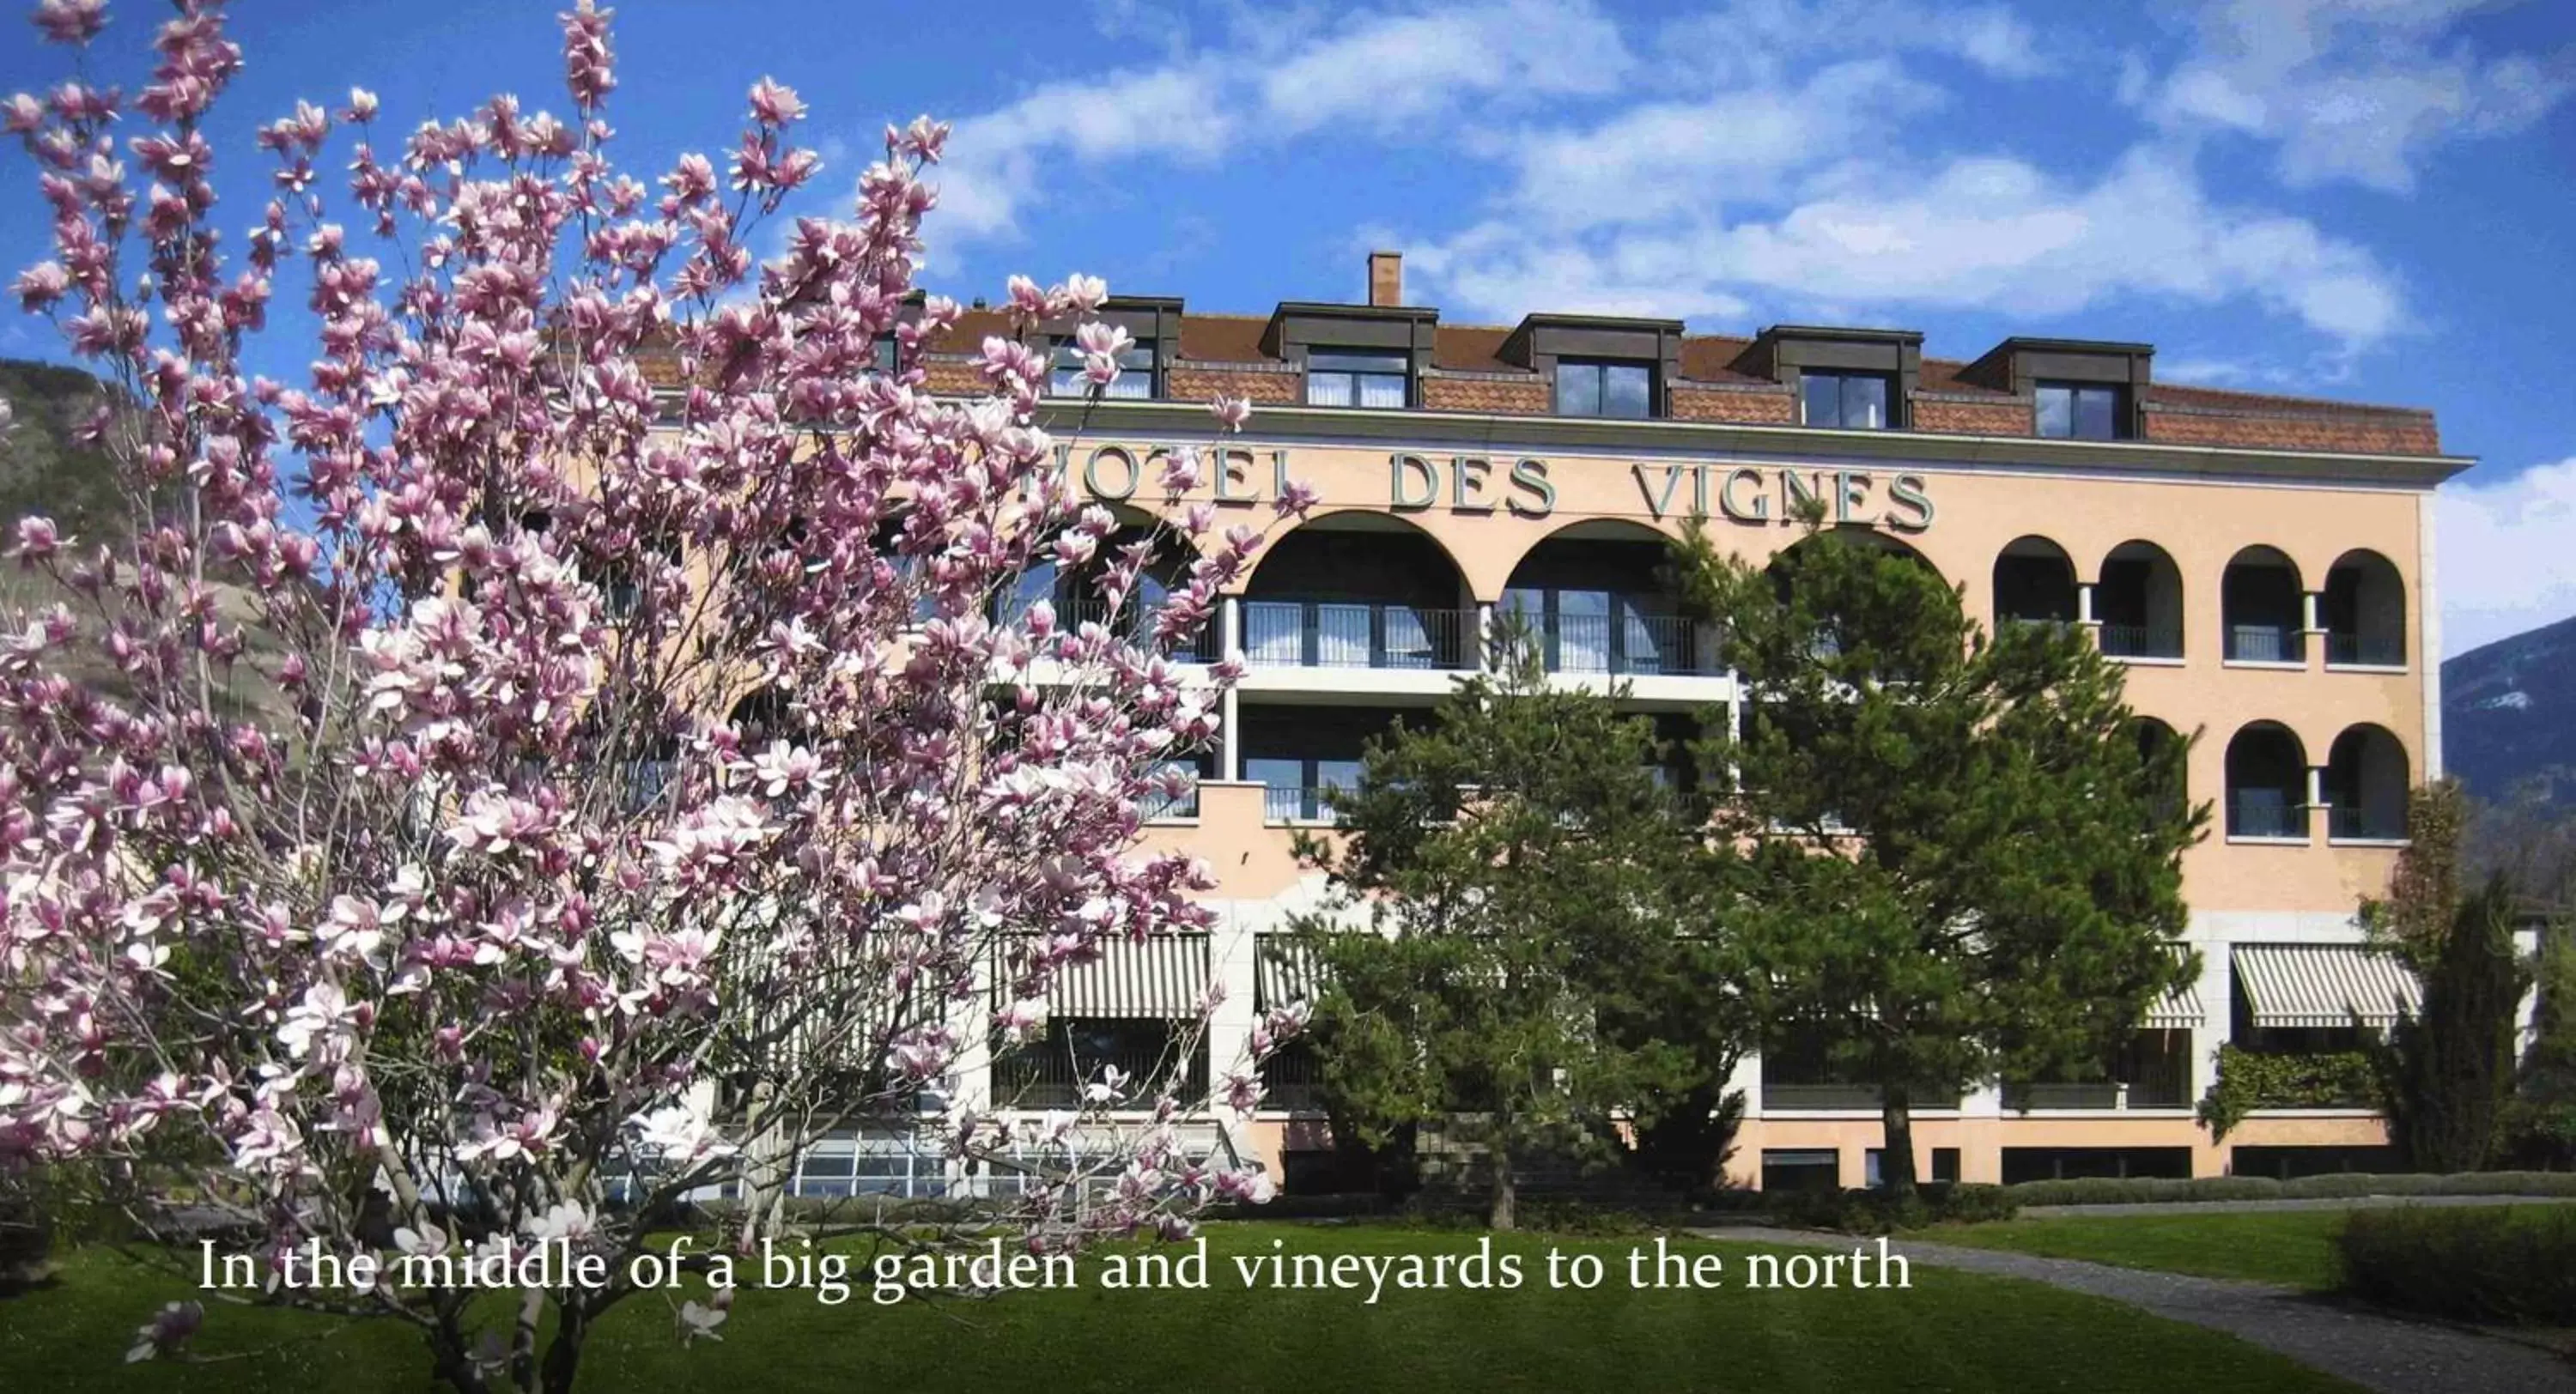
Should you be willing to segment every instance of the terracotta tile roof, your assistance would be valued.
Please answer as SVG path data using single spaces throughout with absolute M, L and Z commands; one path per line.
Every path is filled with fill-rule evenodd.
M 2157 382 L 2146 389 L 2148 440 L 2358 453 L 2439 454 L 2439 436 L 2431 412 L 2421 409 Z M 1513 326 L 1444 323 L 1436 326 L 1433 373 L 1455 375 L 1439 391 L 1425 387 L 1425 402 L 1439 409 L 1509 412 L 1545 412 L 1547 393 L 1534 375 L 1497 357 Z M 1758 399 L 1718 400 L 1714 389 L 1744 397 L 1743 388 L 1770 385 L 1769 380 L 1738 372 L 1732 365 L 1754 340 L 1730 334 L 1688 334 L 1681 340 L 1677 392 L 1699 387 L 1701 393 L 1684 406 L 1677 397 L 1674 415 L 1688 419 L 1773 420 L 1781 407 Z M 1915 412 L 1919 429 L 2019 435 L 2028 431 L 2024 398 L 1958 378 L 1969 362 L 1928 356 L 1921 360 L 1918 403 L 1942 402 L 1941 410 Z M 1177 360 L 1222 374 L 1226 365 L 1275 365 L 1259 346 L 1270 316 L 1192 311 L 1183 316 Z M 971 355 L 986 336 L 1013 332 L 1009 316 L 1001 310 L 969 308 L 933 351 Z M 1240 369 L 1241 383 L 1198 375 L 1187 386 L 1242 391 L 1266 400 L 1294 400 L 1299 390 L 1293 374 L 1268 366 L 1269 381 L 1256 369 Z M 661 387 L 670 373 L 654 373 L 647 371 Z M 960 378 L 952 372 L 941 375 L 943 386 Z

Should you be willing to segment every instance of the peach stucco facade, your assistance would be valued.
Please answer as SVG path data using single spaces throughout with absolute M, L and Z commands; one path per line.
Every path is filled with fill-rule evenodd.
M 1971 614 L 1995 623 L 1999 557 L 2061 555 L 2076 588 L 2077 622 L 2099 632 L 2096 603 L 2112 554 L 2161 556 L 2160 626 L 2178 652 L 2123 655 L 2132 706 L 2192 739 L 2189 797 L 2223 803 L 2208 839 L 2185 855 L 2192 942 L 2204 960 L 2186 1091 L 2150 1106 L 2010 1109 L 1994 1087 L 1917 1117 L 1917 1147 L 1967 1180 L 2003 1180 L 2017 1155 L 2187 1156 L 2190 1174 L 2224 1174 L 2234 1148 L 2367 1148 L 2385 1142 L 2382 1122 L 2361 1109 L 2261 1114 L 2219 1142 L 2192 1115 L 2239 1010 L 2230 954 L 2246 944 L 2358 945 L 2357 901 L 2384 888 L 2401 840 L 2384 826 L 2359 830 L 2332 815 L 2330 755 L 2349 732 L 2379 732 L 2374 779 L 2417 782 L 2438 772 L 2429 512 L 2435 475 L 2417 461 L 2109 443 L 1947 439 L 1909 455 L 1905 443 L 1823 431 L 1637 423 L 1626 441 L 1529 418 L 1441 415 L 1416 440 L 1364 413 L 1288 410 L 1210 453 L 1214 478 L 1192 497 L 1216 504 L 1219 524 L 1271 529 L 1270 556 L 1299 528 L 1391 539 L 1452 569 L 1458 611 L 1488 620 L 1535 551 L 1553 539 L 1661 541 L 1700 515 L 1720 546 L 1759 562 L 1802 537 L 1789 505 L 1813 494 L 1841 519 L 1912 548 L 1960 588 Z M 1289 851 L 1295 814 L 1247 770 L 1246 729 L 1286 729 L 1321 707 L 1399 710 L 1434 702 L 1454 673 L 1312 662 L 1311 653 L 1266 665 L 1256 647 L 1192 816 L 1154 825 L 1148 841 L 1202 856 L 1219 879 L 1219 976 L 1251 989 L 1260 940 L 1316 899 L 1320 885 Z M 1767 1159 L 1829 1160 L 1842 1184 L 1863 1185 L 1881 1128 L 1874 1108 L 1768 1107 L 1757 1060 L 1740 1075 L 1749 1103 L 1730 1172 L 1759 1185 Z M 1066 472 L 1103 502 L 1148 510 L 1160 452 L 1211 443 L 1172 410 L 1103 411 L 1062 450 Z M 2236 836 L 2225 817 L 2232 740 L 2257 724 L 2292 738 L 2300 771 L 2278 823 Z M 2230 565 L 2258 563 L 2296 590 L 2295 654 L 2254 651 L 2231 634 Z M 2337 569 L 2368 564 L 2383 633 L 2367 655 L 2330 641 L 2322 607 Z M 1628 674 L 1639 705 L 1674 711 L 1742 700 L 1724 672 Z M 1328 1138 L 1318 1117 L 1267 1109 L 1237 1139 L 1278 1171 Z M 1277 591 L 1258 565 L 1229 588 L 1223 644 L 1245 653 L 1247 613 Z M 1321 502 L 1301 525 L 1273 519 L 1270 502 L 1289 479 L 1312 489 Z M 1254 992 L 1217 1024 L 1249 1030 Z

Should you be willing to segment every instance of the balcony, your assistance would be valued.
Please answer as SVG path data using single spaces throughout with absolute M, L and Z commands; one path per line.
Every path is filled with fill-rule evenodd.
M 2305 662 L 2304 635 L 2294 627 L 2282 624 L 2250 623 L 2231 623 L 2227 628 L 2226 658 L 2231 662 L 2298 664 Z
M 2109 657 L 2178 660 L 2184 656 L 2183 636 L 2179 625 L 2159 627 L 2142 624 L 2124 624 L 2105 622 L 2099 626 L 2099 647 Z
M 2326 658 L 2331 666 L 2402 667 L 2405 660 L 2402 640 L 2386 636 L 2330 631 L 2327 636 Z
M 1296 599 L 1261 599 L 1242 603 L 1243 644 L 1249 664 L 1266 667 L 1442 671 L 1462 671 L 1475 666 L 1477 618 L 1473 610 L 1427 609 L 1399 603 Z
M 1559 612 L 1544 616 L 1524 612 L 1517 616 L 1528 628 L 1530 641 L 1540 644 L 1545 667 L 1551 673 L 1632 676 L 1718 676 L 1725 671 L 1717 659 L 1717 645 L 1705 626 L 1678 616 L 1649 613 L 1620 602 L 1617 615 Z
M 1336 795 L 1347 791 L 1348 785 L 1322 784 L 1264 784 L 1264 822 L 1276 825 L 1307 823 L 1331 823 L 1338 820 L 1332 802 Z
M 1212 618 L 1193 632 L 1164 644 L 1157 641 L 1155 631 L 1161 612 L 1159 607 L 1130 600 L 1113 615 L 1108 601 L 1085 595 L 1061 603 L 1058 620 L 1066 629 L 1077 629 L 1085 624 L 1098 624 L 1110 629 L 1120 640 L 1140 648 L 1159 651 L 1178 663 L 1205 664 L 1215 662 L 1220 645 L 1217 622 Z
M 2242 549 L 2230 562 L 2222 577 L 2222 616 L 2225 660 L 2234 663 L 2297 665 L 2306 662 L 2304 630 L 2308 624 L 2303 587 L 2297 567 L 2286 555 L 2270 547 L 2256 546 Z
M 2307 840 L 2308 832 L 2308 815 L 2305 807 L 2285 797 L 2283 791 L 2271 789 L 2238 789 L 2230 793 L 2228 835 L 2240 838 Z

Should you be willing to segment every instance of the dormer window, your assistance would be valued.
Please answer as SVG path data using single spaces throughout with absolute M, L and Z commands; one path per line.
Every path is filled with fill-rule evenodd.
M 1156 382 L 1156 340 L 1141 337 L 1117 356 L 1121 374 L 1102 394 L 1109 399 L 1150 399 L 1159 395 Z M 1086 357 L 1071 338 L 1058 338 L 1053 348 L 1048 388 L 1050 396 L 1081 397 L 1089 395 L 1092 386 L 1085 373 Z
M 1890 425 L 1891 380 L 1887 375 L 1871 373 L 1830 372 L 1809 369 L 1802 371 L 1800 385 L 1803 424 L 1812 427 L 1859 430 L 1887 429 Z
M 1652 372 L 1650 365 L 1642 362 L 1559 358 L 1555 366 L 1555 404 L 1559 415 L 1639 419 L 1651 416 Z
M 2096 440 L 2108 440 L 2121 437 L 2123 387 L 2116 385 L 2042 381 L 2034 389 L 2037 433 L 2042 437 Z
M 1386 409 L 1402 409 L 1408 405 L 1409 356 L 1405 353 L 1313 348 L 1307 353 L 1306 400 L 1308 405 Z

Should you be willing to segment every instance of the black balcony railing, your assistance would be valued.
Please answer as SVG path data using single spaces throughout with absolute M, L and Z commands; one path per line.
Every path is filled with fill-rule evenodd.
M 2349 632 L 2329 632 L 2326 638 L 2327 662 L 2333 665 L 2380 666 L 2395 667 L 2403 664 L 2403 648 L 2401 643 L 2379 636 L 2370 636 Z
M 2099 628 L 2099 647 L 2105 655 L 2116 657 L 2177 659 L 2183 656 L 2183 637 L 2179 626 L 2155 626 L 2139 624 L 2118 624 L 2105 622 Z
M 1250 664 L 1273 667 L 1462 670 L 1475 664 L 1476 615 L 1473 611 L 1428 609 L 1390 603 L 1289 600 L 1247 601 L 1242 608 L 1244 652 Z
M 1194 820 L 1200 816 L 1200 789 L 1195 784 L 1179 794 L 1151 793 L 1143 802 L 1142 811 L 1144 819 L 1149 822 L 1174 822 Z
M 1704 627 L 1683 617 L 1630 611 L 1616 616 L 1557 614 L 1541 625 L 1530 619 L 1530 638 L 1541 645 L 1546 669 L 1557 673 L 1640 675 L 1717 675 L 1720 671 L 1716 646 Z
M 1059 623 L 1068 630 L 1087 624 L 1099 624 L 1109 628 L 1123 641 L 1147 649 L 1161 648 L 1171 659 L 1191 663 L 1214 663 L 1219 645 L 1218 627 L 1214 619 L 1164 645 L 1154 636 L 1161 612 L 1156 606 L 1129 601 L 1113 617 L 1108 602 L 1095 598 L 1079 598 L 1058 607 Z
M 995 1049 L 990 1079 L 995 1103 L 1001 1107 L 1024 1109 L 1072 1109 L 1088 1105 L 1127 1108 L 1150 1106 L 1157 1085 L 1170 1080 L 1175 1060 L 1165 1045 L 1147 1043 L 1102 1050 L 1065 1051 L 1060 1041 L 1044 1038 L 1024 1045 Z M 1206 1044 L 1202 1040 L 1176 1081 L 1185 1099 L 1199 1097 L 1206 1087 Z
M 2238 789 L 2230 792 L 2228 830 L 2231 836 L 2306 839 L 2308 835 L 2307 808 L 2285 789 Z
M 2304 635 L 2297 629 L 2282 625 L 2231 623 L 2227 628 L 2227 657 L 2230 661 L 2296 663 L 2305 660 Z
M 1310 822 L 1328 822 L 1335 820 L 1334 800 L 1337 795 L 1347 792 L 1344 787 L 1333 785 L 1269 785 L 1264 788 L 1264 820 L 1271 823 Z
M 2364 806 L 2336 805 L 2329 809 L 2329 831 L 2332 838 L 2352 840 L 2400 840 L 2407 836 L 2402 814 L 2394 816 L 2379 814 Z
M 1323 1066 L 1321 1057 L 1310 1040 L 1296 1039 L 1283 1045 L 1259 1065 L 1259 1077 L 1263 1090 L 1260 1106 L 1265 1109 L 1292 1111 L 1316 1111 L 1323 1107 Z

